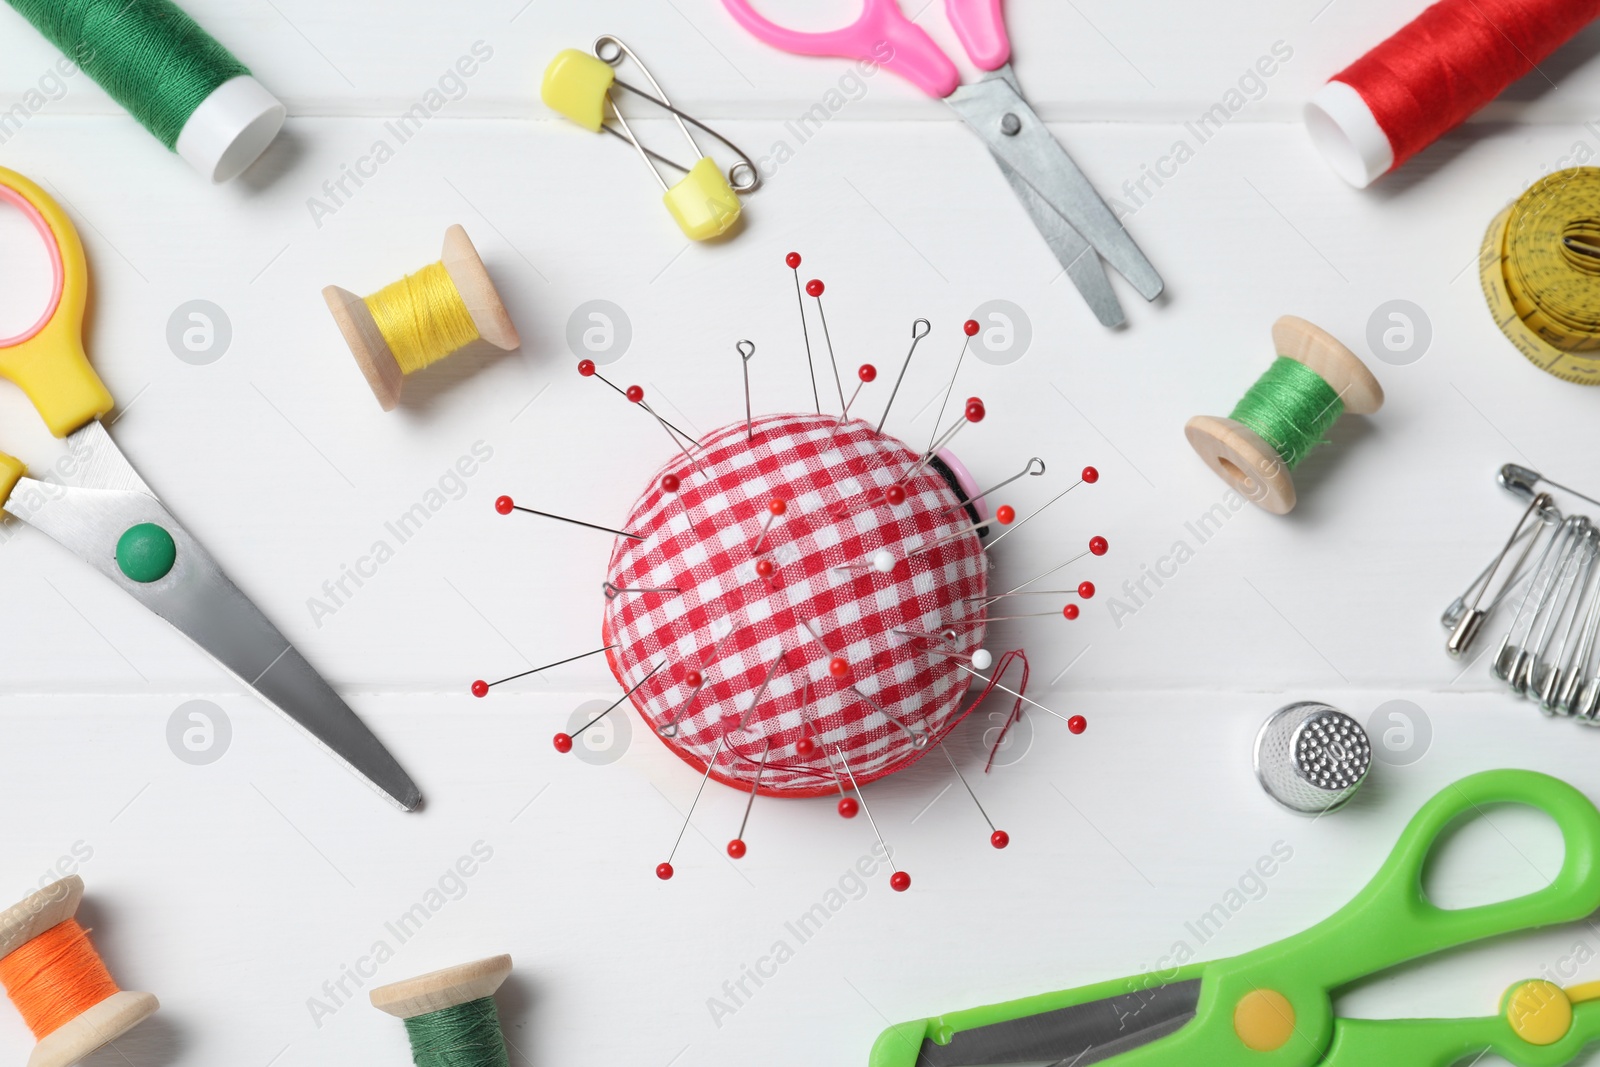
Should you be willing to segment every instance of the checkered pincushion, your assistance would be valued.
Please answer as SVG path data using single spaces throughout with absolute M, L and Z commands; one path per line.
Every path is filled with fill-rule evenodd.
M 704 437 L 697 471 L 681 453 L 655 474 L 623 528 L 646 536 L 617 539 L 606 578 L 618 590 L 606 603 L 603 633 L 613 671 L 640 713 L 674 752 L 702 773 L 722 742 L 711 776 L 735 788 L 752 789 L 765 755 L 762 794 L 809 797 L 838 791 L 847 768 L 861 785 L 909 765 L 958 722 L 972 675 L 923 639 L 894 632 L 937 633 L 953 625 L 957 636 L 943 647 L 967 656 L 982 645 L 987 558 L 956 492 L 942 474 L 927 466 L 904 485 L 905 501 L 892 507 L 882 493 L 915 467 L 920 453 L 858 421 L 846 424 L 830 442 L 836 418 L 809 414 L 757 418 L 751 442 L 743 420 Z M 753 551 L 774 499 L 786 503 L 757 554 Z M 893 571 L 880 574 L 869 562 L 882 549 L 894 556 Z M 662 474 L 680 478 L 678 493 L 663 491 Z M 774 563 L 770 579 L 757 574 L 758 557 Z M 849 664 L 843 678 L 829 672 L 835 657 Z M 697 671 L 703 680 L 698 692 L 686 679 Z M 629 592 L 660 587 L 678 592 Z

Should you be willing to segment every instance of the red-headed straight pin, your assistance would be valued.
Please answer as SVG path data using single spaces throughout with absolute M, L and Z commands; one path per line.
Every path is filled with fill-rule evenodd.
M 610 533 L 635 540 L 644 540 L 644 535 L 627 531 L 611 528 L 514 504 L 513 497 L 501 495 L 495 502 L 495 510 L 502 515 L 510 515 L 514 510 L 590 529 Z
M 838 392 L 841 408 L 847 407 L 843 392 L 842 383 L 837 362 L 831 342 L 831 338 L 821 298 L 825 290 L 825 284 L 817 278 L 806 283 L 805 292 L 815 300 Z
M 967 602 L 977 601 L 989 604 L 1012 596 L 1023 595 L 1071 595 L 1071 591 L 1061 590 L 1030 590 L 1029 587 L 1080 560 L 1086 555 L 1103 556 L 1108 550 L 1108 542 L 1104 537 L 1096 536 L 1090 539 L 1087 551 L 1079 553 L 1065 561 L 1002 593 L 981 597 L 964 598 Z M 1094 588 L 1093 583 L 1085 581 L 1078 586 L 1077 593 L 1086 599 L 1093 596 Z
M 623 694 L 616 702 L 590 720 L 572 734 L 558 733 L 554 736 L 553 743 L 558 752 L 567 753 L 571 751 L 575 739 L 608 715 L 630 697 L 659 671 L 666 661 L 664 660 L 659 663 L 637 683 Z
M 809 338 L 809 332 L 803 303 L 802 288 L 798 273 L 802 260 L 800 253 L 790 251 L 785 258 L 786 263 L 793 273 L 797 302 L 803 333 L 809 375 L 813 391 L 815 411 L 820 415 L 820 400 Z
M 619 646 L 611 644 L 595 650 L 570 657 L 491 682 L 480 680 L 472 682 L 471 690 L 474 696 L 481 698 L 486 696 L 492 687 L 545 671 L 569 663 L 611 650 Z
M 981 422 L 986 416 L 986 410 L 981 398 L 971 397 L 964 408 L 962 417 L 956 420 L 949 430 L 935 441 L 906 474 L 898 480 L 898 484 L 903 486 L 909 483 L 934 457 L 938 452 L 947 446 L 965 425 Z
M 765 771 L 770 753 L 771 743 L 769 739 L 765 748 L 755 781 L 750 793 L 738 833 L 727 845 L 727 854 L 734 859 L 743 858 L 747 852 L 747 846 L 744 839 L 755 797 L 759 791 L 760 783 Z
M 909 874 L 898 869 L 894 862 L 889 849 L 867 806 L 859 785 L 856 780 L 842 749 L 835 745 L 834 750 L 844 768 L 861 809 L 866 815 L 876 837 L 893 873 L 890 880 L 891 888 L 898 892 L 906 891 L 911 886 L 911 879 Z
M 946 747 L 941 744 L 940 749 L 945 755 L 953 770 L 956 774 L 991 831 L 990 842 L 995 849 L 1002 849 L 1007 847 L 1010 842 L 1009 835 L 1004 831 L 997 829 Z
M 1084 467 L 1079 480 L 1066 488 L 1039 508 L 998 535 L 989 544 L 987 548 L 991 549 L 1007 536 L 1080 486 L 1086 484 L 1093 484 L 1099 479 L 1098 471 L 1092 466 Z
M 670 880 L 675 872 L 671 862 L 681 841 L 704 789 L 712 768 L 716 763 L 726 741 L 725 734 L 718 742 L 712 758 L 707 764 L 706 769 L 683 824 L 666 861 L 656 866 L 656 875 L 660 880 Z
M 961 365 L 970 343 L 970 339 L 979 332 L 980 326 L 976 320 L 967 320 L 963 325 L 963 340 L 956 364 L 934 422 L 934 431 L 930 438 L 930 444 L 927 451 L 930 455 L 938 450 L 932 443 L 938 432 L 938 427 L 941 422 L 959 373 Z
M 784 515 L 787 510 L 787 502 L 780 498 L 774 498 L 768 504 L 768 516 L 759 536 L 755 540 L 751 549 L 753 555 L 759 555 L 762 551 L 771 528 L 776 520 Z
M 830 444 L 848 419 L 850 407 L 855 403 L 863 386 L 874 381 L 877 375 L 876 368 L 871 364 L 862 364 L 858 369 L 858 384 L 848 401 L 844 404 L 844 408 L 829 437 Z

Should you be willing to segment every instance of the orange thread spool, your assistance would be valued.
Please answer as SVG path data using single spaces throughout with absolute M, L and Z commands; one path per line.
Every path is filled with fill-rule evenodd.
M 120 990 L 77 920 L 69 919 L 49 929 L 0 961 L 0 981 L 36 1038 L 42 1039 Z
M 68 1067 L 130 1030 L 160 1007 L 153 994 L 121 990 L 75 917 L 84 891 L 82 878 L 73 876 L 50 885 L 0 913 L 0 982 L 39 1041 L 27 1061 L 29 1067 Z

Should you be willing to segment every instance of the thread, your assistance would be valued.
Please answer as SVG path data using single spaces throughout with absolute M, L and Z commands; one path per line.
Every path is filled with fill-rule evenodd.
M 120 990 L 79 923 L 72 918 L 53 926 L 0 960 L 0 982 L 37 1039 L 41 1040 Z
M 1483 107 L 1600 15 L 1600 0 L 1441 0 L 1334 77 L 1313 100 L 1307 113 L 1312 132 L 1335 169 L 1358 186 L 1400 165 Z M 1353 151 L 1360 160 L 1339 157 Z M 1347 100 L 1351 89 L 1360 101 Z M 1346 171 L 1347 166 L 1359 172 L 1360 178 Z M 1341 145 L 1335 132 L 1349 141 Z
M 186 120 L 225 81 L 249 73 L 249 69 L 170 0 L 7 0 L 52 43 L 75 62 L 168 148 L 173 150 Z
M 495 1002 L 491 995 L 441 1010 L 404 1019 L 416 1067 L 508 1067 L 508 1057 Z
M 442 262 L 436 262 L 364 298 L 367 307 L 404 374 L 410 375 L 461 349 L 481 336 L 461 295 Z
M 1492 220 L 1480 251 L 1480 279 L 1492 313 L 1501 330 L 1532 363 L 1559 378 L 1582 384 L 1600 384 L 1600 168 L 1582 167 L 1555 172 L 1537 182 Z
M 1315 446 L 1324 442 L 1326 434 L 1343 413 L 1344 405 L 1336 391 L 1317 373 L 1295 359 L 1280 355 L 1238 401 L 1229 417 L 1249 428 L 1275 449 L 1291 472 Z

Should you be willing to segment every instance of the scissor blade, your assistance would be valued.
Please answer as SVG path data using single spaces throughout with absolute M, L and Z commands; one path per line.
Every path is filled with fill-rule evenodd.
M 916 1067 L 1021 1067 L 1042 1064 L 1052 1067 L 1087 1067 L 1174 1033 L 1194 1017 L 1200 994 L 1201 979 L 1192 979 L 957 1032 L 946 1045 L 924 1039 Z
M 1046 243 L 1100 323 L 1108 328 L 1125 324 L 1125 315 L 1100 258 L 1082 236 L 1074 229 L 1010 166 L 999 155 L 994 155 L 995 161 Z
M 959 87 L 945 100 L 986 142 L 993 154 L 1011 167 L 1149 301 L 1164 289 L 1162 279 L 1080 169 L 1006 77 L 993 77 Z
M 271 623 L 228 579 L 213 559 L 152 494 L 137 489 L 68 487 L 23 477 L 7 502 L 7 510 L 76 554 L 185 635 L 316 741 L 404 810 L 414 810 L 421 805 L 421 792 L 382 744 Z M 154 523 L 170 533 L 177 547 L 176 561 L 168 575 L 148 584 L 132 581 L 123 574 L 116 561 L 116 543 L 125 531 L 141 523 Z M 105 445 L 115 449 L 100 431 Z

